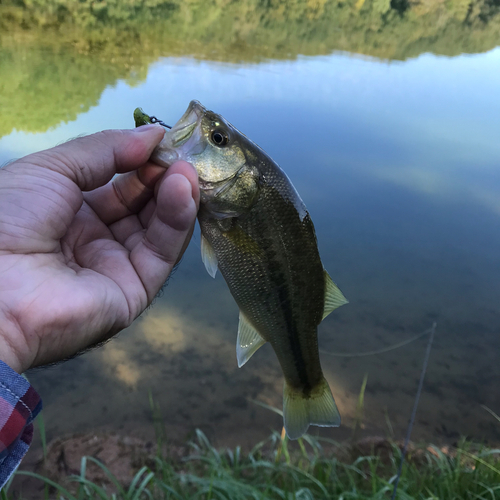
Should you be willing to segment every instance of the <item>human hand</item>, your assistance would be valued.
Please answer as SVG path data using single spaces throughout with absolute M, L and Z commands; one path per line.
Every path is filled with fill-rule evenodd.
M 166 171 L 148 161 L 151 152 L 164 136 L 163 127 L 151 125 L 132 130 L 107 131 L 76 139 L 51 149 L 30 155 L 0 169 L 0 359 L 20 373 L 32 367 L 67 358 L 87 347 L 105 340 L 132 323 L 153 300 L 186 247 L 191 236 L 199 204 L 199 192 L 196 170 L 187 162 L 177 162 Z

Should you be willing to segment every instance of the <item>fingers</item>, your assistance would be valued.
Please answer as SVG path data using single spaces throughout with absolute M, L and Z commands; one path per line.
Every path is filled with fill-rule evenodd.
M 95 198 L 89 197 L 90 204 L 96 213 L 109 227 L 117 241 L 131 250 L 143 236 L 142 231 L 149 226 L 151 220 L 156 211 L 157 201 L 153 196 L 154 189 L 158 190 L 159 184 L 151 185 L 156 181 L 158 174 L 165 175 L 165 168 L 154 165 L 149 165 L 137 171 L 140 176 L 133 176 L 135 172 L 115 177 L 112 182 L 98 189 L 98 193 Z M 197 174 L 193 166 L 183 161 L 174 163 L 168 170 L 169 174 L 179 172 L 187 177 L 195 188 L 194 195 L 197 204 L 199 197 Z M 145 176 L 139 172 L 148 169 L 147 180 L 140 180 Z M 112 188 L 111 184 L 116 182 L 117 186 Z M 145 186 L 146 182 L 150 183 Z M 92 205 L 93 201 L 97 202 Z
M 156 125 L 148 125 L 131 130 L 108 130 L 73 140 L 50 149 L 23 158 L 20 162 L 24 164 L 36 165 L 62 174 L 76 183 L 82 191 L 89 191 L 104 185 L 117 173 L 128 172 L 146 164 L 155 146 L 159 144 L 164 135 L 165 131 L 163 127 Z
M 193 167 L 188 163 L 181 161 L 174 164 L 168 170 L 158 189 L 156 208 L 144 235 L 131 252 L 130 259 L 145 288 L 150 302 L 164 283 L 185 247 L 191 235 L 199 205 L 199 192 L 197 175 Z
M 116 176 L 107 184 L 99 188 L 84 194 L 84 200 L 107 226 L 113 223 L 138 212 L 144 207 L 153 196 L 155 183 L 166 173 L 166 168 L 149 163 L 135 171 Z
M 190 185 L 191 186 L 190 193 L 197 207 L 199 206 L 200 195 L 198 183 L 198 176 L 194 167 L 189 163 L 185 161 L 177 161 L 169 168 L 165 177 L 162 181 L 158 189 L 157 198 L 157 211 L 161 219 L 176 224 L 174 220 L 177 212 L 175 209 L 176 203 L 171 196 L 175 195 L 175 190 L 171 191 L 166 191 L 163 185 L 171 176 L 178 175 L 185 177 Z M 180 219 L 176 221 L 182 226 L 182 222 Z M 184 184 L 187 188 L 187 184 Z

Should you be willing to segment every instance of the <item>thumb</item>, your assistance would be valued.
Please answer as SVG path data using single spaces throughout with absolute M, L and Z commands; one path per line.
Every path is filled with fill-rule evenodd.
M 185 249 L 191 236 L 199 206 L 199 192 L 197 172 L 188 162 L 181 161 L 173 164 L 168 170 L 160 184 L 157 195 L 157 207 L 144 236 L 131 252 L 130 259 L 143 284 L 148 296 L 148 303 L 152 300 L 166 280 Z

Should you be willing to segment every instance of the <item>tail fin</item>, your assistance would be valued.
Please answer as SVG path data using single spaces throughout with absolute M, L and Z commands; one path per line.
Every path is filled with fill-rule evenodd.
M 307 430 L 309 425 L 313 425 L 325 427 L 335 427 L 340 425 L 341 418 L 327 381 L 324 379 L 312 390 L 310 395 L 306 396 L 300 391 L 295 390 L 288 385 L 285 380 L 284 391 L 284 406 L 283 410 L 284 420 L 284 426 L 287 434 L 290 439 L 299 439 Z

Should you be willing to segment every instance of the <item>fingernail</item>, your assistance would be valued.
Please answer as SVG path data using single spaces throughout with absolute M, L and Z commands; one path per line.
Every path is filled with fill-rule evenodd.
M 143 125 L 138 127 L 134 129 L 135 132 L 140 133 L 148 132 L 154 129 L 156 130 L 160 130 L 160 129 L 164 131 L 164 129 L 161 125 L 157 124 L 146 124 L 148 125 Z

